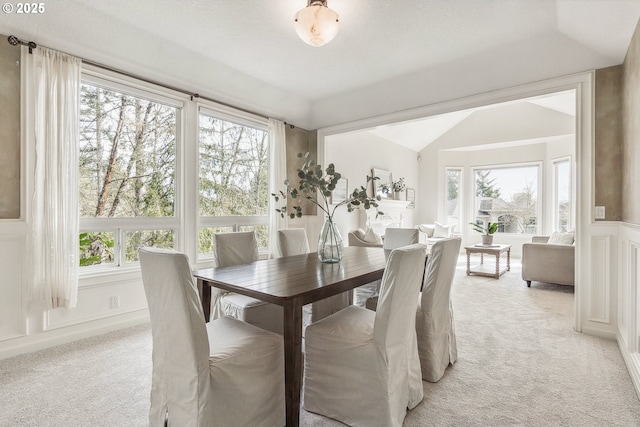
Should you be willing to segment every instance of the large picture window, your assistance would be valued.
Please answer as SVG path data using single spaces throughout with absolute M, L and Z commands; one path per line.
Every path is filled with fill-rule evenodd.
M 256 230 L 259 248 L 266 248 L 268 244 L 268 218 L 267 214 L 269 198 L 268 181 L 268 132 L 266 123 L 250 122 L 222 114 L 214 110 L 202 109 L 199 116 L 199 208 L 200 214 L 198 251 L 200 255 L 206 257 L 213 252 L 212 234 L 221 231 L 245 231 Z
M 180 102 L 145 93 L 87 76 L 81 87 L 79 174 L 80 246 L 80 266 L 120 266 L 138 261 L 137 250 L 140 246 L 175 248 L 176 234 L 178 226 L 176 203 L 176 157 L 181 108 Z
M 475 190 L 475 221 L 479 224 L 485 225 L 489 222 L 498 223 L 498 232 L 505 233 L 534 234 L 538 232 L 539 220 L 539 164 L 534 164 L 486 168 L 478 168 L 474 170 Z

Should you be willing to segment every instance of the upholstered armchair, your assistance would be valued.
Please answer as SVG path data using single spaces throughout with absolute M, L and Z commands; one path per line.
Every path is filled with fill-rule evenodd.
M 375 234 L 372 230 L 368 230 L 368 233 L 366 233 L 361 229 L 356 229 L 349 232 L 348 235 L 348 242 L 349 246 L 368 247 L 382 247 L 383 245 L 382 241 L 377 235 L 377 239 Z
M 575 282 L 575 246 L 573 243 L 573 233 L 555 233 L 550 236 L 533 236 L 532 243 L 524 243 L 522 249 L 522 278 L 527 282 L 527 286 L 530 287 L 532 281 L 574 286 Z

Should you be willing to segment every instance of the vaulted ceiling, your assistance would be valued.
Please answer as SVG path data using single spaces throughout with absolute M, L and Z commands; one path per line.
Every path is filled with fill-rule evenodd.
M 301 42 L 293 29 L 293 15 L 306 4 L 306 0 L 108 0 L 69 0 L 45 2 L 45 13 L 32 15 L 0 14 L 0 31 L 134 74 L 191 91 L 267 116 L 276 117 L 308 130 L 545 79 L 622 63 L 640 13 L 640 0 L 328 0 L 328 6 L 340 13 L 340 32 L 330 44 L 316 49 Z

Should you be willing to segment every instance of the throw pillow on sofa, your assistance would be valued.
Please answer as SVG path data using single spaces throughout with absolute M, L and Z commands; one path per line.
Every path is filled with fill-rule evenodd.
M 382 240 L 380 236 L 374 232 L 372 228 L 369 228 L 366 232 L 364 237 L 363 239 L 365 242 L 377 244 L 383 244 Z
M 451 225 L 443 225 L 436 221 L 434 224 L 434 230 L 433 237 L 436 238 L 449 238 L 451 235 Z
M 551 234 L 547 243 L 552 244 L 560 244 L 573 245 L 575 238 L 575 233 L 571 232 L 558 232 L 556 231 Z

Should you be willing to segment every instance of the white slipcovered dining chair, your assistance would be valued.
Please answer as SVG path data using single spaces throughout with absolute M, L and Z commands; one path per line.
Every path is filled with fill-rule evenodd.
M 350 299 L 349 292 L 346 292 L 303 306 L 303 327 L 311 323 L 326 317 L 350 305 Z M 305 230 L 301 228 L 291 229 L 277 230 L 279 252 L 283 256 L 291 256 L 305 254 L 309 253 L 309 245 Z
M 309 253 L 310 250 L 305 229 L 301 228 L 290 228 L 292 229 L 277 230 L 277 240 L 279 253 L 283 257 L 305 254 Z
M 419 230 L 412 228 L 390 228 L 385 229 L 385 236 L 383 246 L 386 258 L 392 250 L 400 247 L 418 243 L 419 239 Z M 375 310 L 375 305 L 377 302 L 377 297 L 380 287 L 380 280 L 358 287 L 354 291 L 354 297 L 355 305 Z
M 419 242 L 419 230 L 414 228 L 386 228 L 385 233 L 383 248 L 385 251 L 386 256 L 394 249 L 404 246 L 414 244 Z
M 283 335 L 283 312 L 282 307 L 243 295 L 224 291 L 217 288 L 212 288 L 212 303 L 211 318 L 216 319 L 225 315 L 230 316 L 262 328 Z M 217 267 L 225 267 L 250 263 L 258 260 L 258 248 L 254 231 L 243 232 L 217 233 L 213 235 L 214 243 L 214 259 Z
M 151 398 L 149 425 L 155 427 L 166 425 L 173 427 L 283 426 L 285 422 L 285 401 L 283 340 L 281 336 L 226 316 L 206 323 L 196 285 L 186 255 L 177 252 L 153 248 L 140 248 L 139 254 L 143 283 L 150 313 L 153 340 Z
M 423 379 L 432 382 L 436 382 L 440 380 L 449 364 L 453 364 L 457 359 L 457 347 L 452 303 L 451 298 L 451 290 L 461 244 L 460 238 L 445 238 L 432 245 L 427 263 L 423 287 L 417 309 L 416 320 L 416 328 L 422 375 Z
M 305 343 L 304 406 L 306 410 L 330 417 L 352 426 L 383 427 L 398 427 L 402 425 L 407 408 L 412 409 L 423 400 L 423 389 L 420 371 L 415 330 L 415 313 L 425 261 L 425 245 L 416 244 L 392 250 L 383 276 L 378 308 L 376 312 L 355 306 L 351 306 L 306 327 Z

